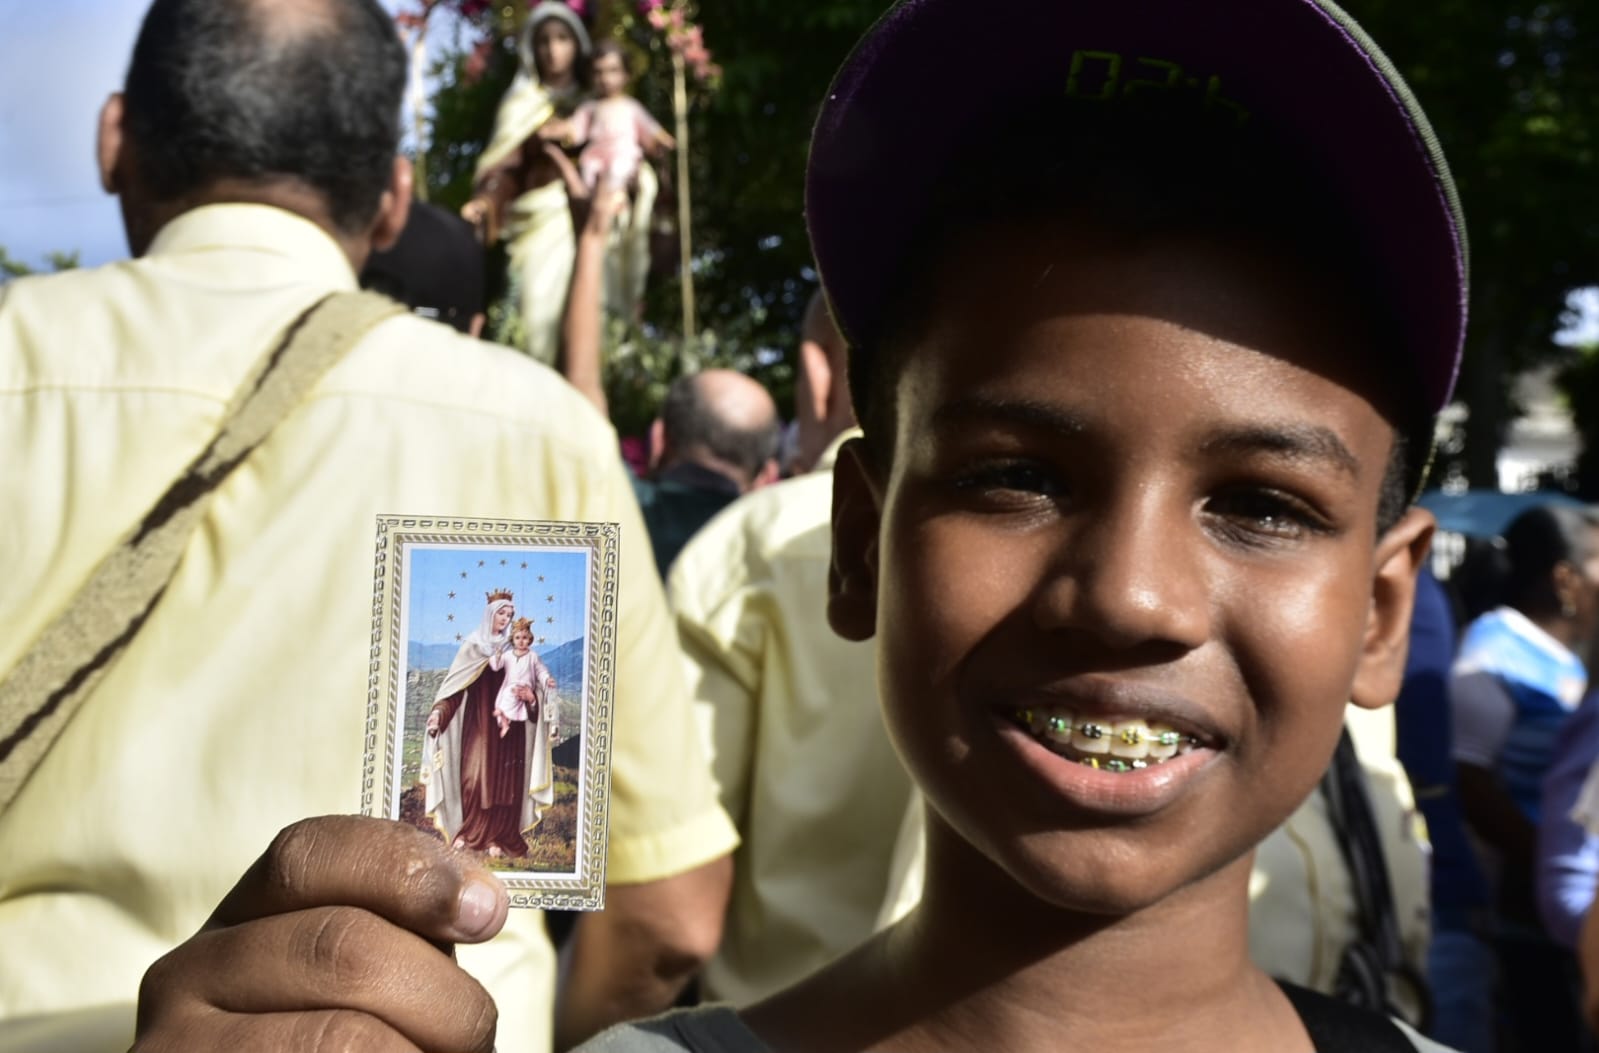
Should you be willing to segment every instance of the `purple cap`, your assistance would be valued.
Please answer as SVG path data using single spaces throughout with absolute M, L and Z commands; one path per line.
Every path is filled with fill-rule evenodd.
M 874 335 L 918 225 L 960 142 L 1014 110 L 1054 94 L 1093 100 L 1135 91 L 1185 93 L 1195 106 L 1259 124 L 1312 165 L 1362 233 L 1390 293 L 1431 412 L 1449 403 L 1466 329 L 1467 243 L 1458 197 L 1436 137 L 1398 71 L 1347 13 L 1323 0 L 902 0 L 878 21 L 846 59 L 822 107 L 812 140 L 806 190 L 807 219 L 815 258 L 835 317 L 851 346 Z M 956 78 L 975 56 L 1004 56 L 972 77 Z

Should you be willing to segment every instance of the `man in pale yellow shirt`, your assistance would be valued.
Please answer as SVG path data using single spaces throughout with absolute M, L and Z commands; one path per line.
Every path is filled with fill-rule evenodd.
M 571 1043 L 608 1022 L 663 1007 L 718 943 L 735 833 L 718 803 L 697 742 L 663 597 L 609 424 L 552 372 L 409 315 L 375 327 L 217 491 L 163 598 L 0 818 L 0 1049 L 127 1049 L 141 973 L 200 926 L 237 877 L 282 827 L 306 816 L 355 811 L 361 799 L 376 516 L 394 514 L 618 521 L 622 532 L 607 909 L 578 922 L 558 1007 L 554 955 L 537 911 L 517 911 L 494 941 L 460 950 L 461 967 L 416 937 L 360 944 L 385 953 L 370 966 L 401 994 L 441 971 L 461 975 L 460 1022 L 386 1020 L 404 1035 L 425 1027 L 428 1047 L 475 1048 L 497 1013 L 499 1049 L 536 1052 Z M 140 33 L 124 92 L 109 100 L 100 122 L 99 163 L 108 190 L 119 194 L 134 261 L 11 284 L 0 291 L 0 445 L 12 453 L 0 484 L 8 524 L 0 530 L 0 671 L 11 668 L 104 556 L 214 434 L 244 373 L 310 304 L 347 289 L 370 250 L 394 240 L 411 193 L 409 168 L 395 157 L 406 58 L 377 0 L 156 0 Z M 198 942 L 226 946 L 226 926 L 310 886 L 325 861 L 398 835 L 386 822 L 319 819 L 279 841 L 267 892 L 240 889 Z M 262 1002 L 263 986 L 241 985 L 185 1018 L 186 1048 L 220 1048 L 253 1034 L 271 1048 L 299 1048 L 297 1019 Z M 406 880 L 402 868 L 378 872 L 300 920 L 377 923 L 368 889 Z M 497 902 L 490 878 L 463 879 L 461 904 Z M 152 1021 L 163 1013 L 159 972 L 146 987 Z M 358 1007 L 342 1002 L 336 1020 L 354 1019 Z

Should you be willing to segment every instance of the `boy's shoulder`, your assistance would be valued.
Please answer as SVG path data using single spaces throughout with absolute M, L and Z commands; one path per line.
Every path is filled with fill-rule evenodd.
M 772 1053 L 770 1047 L 744 1025 L 743 1021 L 730 1006 L 712 1005 L 671 1012 L 646 1020 L 611 1028 L 580 1046 L 574 1053 Z
M 1311 1039 L 1316 1053 L 1454 1053 L 1447 1048 L 1421 1035 L 1404 1023 L 1372 1011 L 1356 1007 L 1324 994 L 1279 981 L 1279 986 L 1292 1004 Z

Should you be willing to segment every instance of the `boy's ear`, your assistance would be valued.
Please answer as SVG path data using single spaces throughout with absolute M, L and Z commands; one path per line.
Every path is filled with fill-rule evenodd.
M 1360 659 L 1351 691 L 1353 703 L 1372 710 L 1393 703 L 1402 685 L 1417 576 L 1428 554 L 1436 525 L 1431 513 L 1413 506 L 1377 543 L 1371 600 Z
M 878 578 L 879 534 L 882 507 L 881 492 L 861 438 L 851 438 L 840 449 L 833 472 L 832 531 L 832 556 L 829 571 L 828 621 L 834 632 L 852 642 L 868 640 L 875 634 Z

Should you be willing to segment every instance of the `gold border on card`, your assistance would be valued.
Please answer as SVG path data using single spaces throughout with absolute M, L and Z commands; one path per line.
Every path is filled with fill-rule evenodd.
M 589 602 L 584 653 L 584 700 L 581 725 L 582 747 L 575 874 L 495 872 L 508 888 L 512 907 L 593 911 L 603 908 L 608 834 L 611 738 L 619 572 L 619 524 L 596 522 L 523 521 L 409 516 L 378 516 L 372 638 L 369 660 L 368 701 L 361 797 L 361 814 L 391 818 L 399 815 L 397 740 L 401 734 L 405 705 L 400 678 L 402 606 L 407 591 L 402 572 L 405 547 L 412 545 L 525 546 L 589 549 Z

